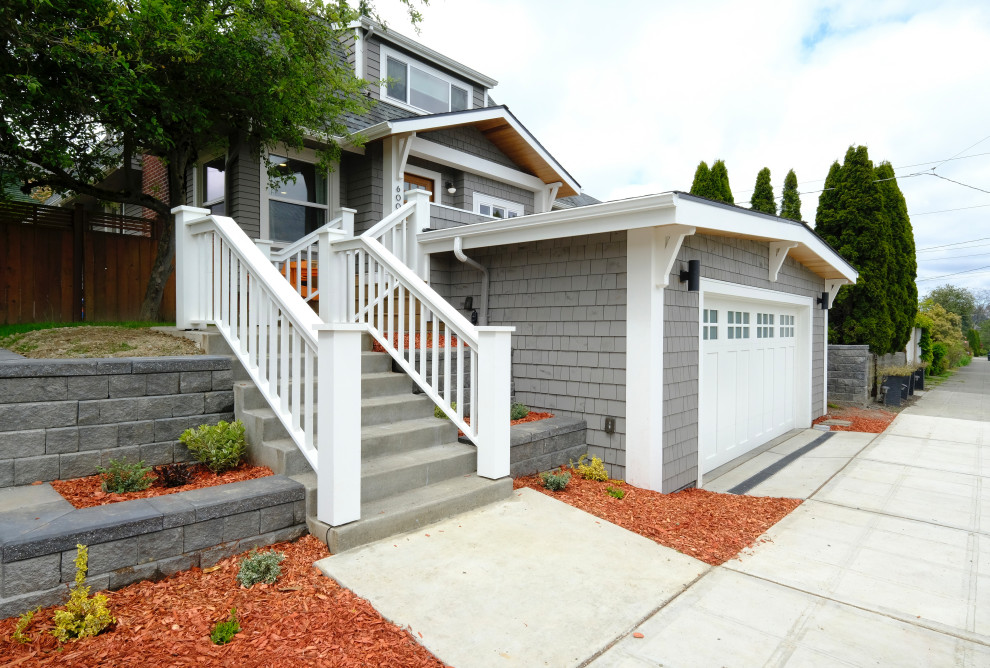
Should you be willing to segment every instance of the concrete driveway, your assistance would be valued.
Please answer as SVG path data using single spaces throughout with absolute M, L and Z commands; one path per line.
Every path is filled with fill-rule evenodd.
M 644 638 L 627 635 L 590 664 L 596 666 L 990 666 L 990 362 L 976 359 L 900 414 L 886 432 L 872 440 L 814 492 L 802 506 L 770 530 L 769 541 L 721 567 L 715 567 L 636 629 Z M 802 470 L 821 469 L 823 461 L 783 470 L 751 493 L 809 488 Z

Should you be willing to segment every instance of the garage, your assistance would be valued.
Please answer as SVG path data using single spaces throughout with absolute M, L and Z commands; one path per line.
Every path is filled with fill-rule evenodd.
M 709 281 L 703 288 L 700 302 L 699 436 L 699 464 L 702 475 L 743 455 L 791 429 L 808 427 L 810 423 L 810 394 L 811 350 L 810 327 L 811 302 L 809 298 L 742 286 Z

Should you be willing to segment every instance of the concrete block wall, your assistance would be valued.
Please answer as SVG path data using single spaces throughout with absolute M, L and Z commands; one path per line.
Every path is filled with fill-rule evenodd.
M 565 465 L 572 461 L 576 463 L 587 451 L 586 436 L 586 423 L 581 419 L 557 416 L 553 418 L 511 426 L 510 447 L 510 475 L 514 477 L 528 475 Z
M 231 359 L 221 356 L 195 356 L 191 357 L 90 359 L 86 360 L 29 360 L 0 364 L 0 487 L 94 475 L 98 466 L 107 466 L 111 459 L 143 460 L 148 466 L 189 460 L 189 453 L 177 439 L 186 428 L 233 419 L 233 401 Z
M 870 388 L 872 384 L 873 366 L 873 357 L 867 345 L 828 345 L 828 361 L 827 388 L 829 401 L 865 404 L 870 401 Z
M 140 580 L 160 578 L 193 567 L 209 567 L 222 559 L 242 551 L 300 537 L 306 533 L 305 486 L 284 476 L 272 476 L 230 484 L 82 509 L 70 509 L 43 522 L 33 522 L 30 518 L 4 524 L 5 530 L 0 539 L 0 620 L 36 607 L 63 604 L 69 595 L 68 586 L 75 577 L 76 544 L 89 546 L 89 583 L 95 590 L 119 588 Z
M 532 409 L 587 421 L 587 453 L 602 458 L 614 478 L 625 478 L 626 260 L 626 232 L 619 232 L 478 249 L 468 254 L 490 269 L 489 325 L 514 325 L 512 368 L 516 399 Z M 466 296 L 473 295 L 476 308 L 480 303 L 480 282 L 478 272 L 454 259 L 451 253 L 433 256 L 432 285 L 458 309 Z M 604 430 L 605 416 L 616 417 L 616 432 L 608 435 Z

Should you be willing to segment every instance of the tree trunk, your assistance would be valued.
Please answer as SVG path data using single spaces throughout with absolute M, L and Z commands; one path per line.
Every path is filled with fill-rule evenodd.
M 175 251 L 175 231 L 174 216 L 170 214 L 161 218 L 161 233 L 155 259 L 148 282 L 144 299 L 141 308 L 141 319 L 148 321 L 159 321 L 161 317 L 161 304 L 166 284 L 173 271 L 173 266 Z M 185 204 L 186 177 L 188 153 L 176 150 L 167 160 L 168 169 L 169 201 L 172 207 Z

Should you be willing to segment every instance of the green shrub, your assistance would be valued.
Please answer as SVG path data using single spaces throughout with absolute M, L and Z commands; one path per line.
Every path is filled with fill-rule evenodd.
M 236 608 L 232 608 L 228 620 L 217 622 L 211 630 L 210 634 L 210 638 L 213 643 L 217 645 L 221 645 L 230 642 L 235 634 L 241 630 L 239 623 L 236 617 Z
M 255 548 L 250 555 L 241 560 L 239 571 L 236 577 L 240 584 L 246 587 L 262 582 L 269 584 L 273 584 L 281 573 L 280 563 L 285 559 L 284 553 L 273 551 L 259 552 Z
M 599 481 L 607 481 L 609 478 L 608 473 L 601 459 L 593 456 L 590 464 L 583 464 L 587 455 L 582 455 L 579 460 L 577 467 L 578 473 L 585 479 Z
M 946 344 L 942 342 L 935 342 L 932 346 L 932 361 L 929 370 L 931 375 L 942 375 L 947 369 L 947 362 L 948 348 Z
M 157 474 L 166 488 L 178 487 L 190 483 L 193 477 L 193 468 L 183 463 L 174 463 L 160 466 L 156 470 Z
M 434 416 L 439 419 L 449 419 L 446 413 L 442 410 L 439 405 L 434 407 Z M 451 402 L 451 408 L 456 411 L 457 406 L 457 402 Z
M 516 402 L 518 403 L 512 403 L 510 409 L 510 420 L 516 420 L 524 418 L 529 414 L 530 410 L 526 405 Z
M 608 485 L 606 489 L 607 494 L 617 499 L 623 499 L 626 494 L 624 490 Z
M 30 625 L 36 614 L 43 609 L 39 606 L 38 608 L 24 612 L 19 617 L 11 637 L 13 641 L 24 644 L 31 642 L 31 638 L 24 633 Z
M 96 467 L 102 481 L 101 487 L 104 492 L 115 493 L 123 493 L 146 490 L 155 480 L 147 475 L 153 469 L 145 466 L 143 461 L 133 464 L 128 464 L 126 458 L 118 460 L 111 458 L 108 468 Z
M 54 619 L 55 628 L 51 632 L 59 642 L 63 642 L 97 635 L 116 621 L 108 609 L 106 596 L 98 594 L 89 599 L 90 587 L 84 584 L 88 567 L 88 551 L 85 545 L 77 544 L 77 548 L 75 585 L 65 608 L 55 612 Z
M 565 489 L 571 478 L 571 473 L 560 468 L 559 470 L 540 473 L 540 478 L 542 483 L 545 488 L 551 491 L 559 491 Z
M 195 429 L 188 429 L 182 433 L 179 440 L 185 445 L 196 460 L 207 466 L 213 473 L 218 474 L 238 466 L 241 462 L 246 451 L 245 430 L 241 420 L 230 423 L 222 420 L 215 425 L 202 425 Z

